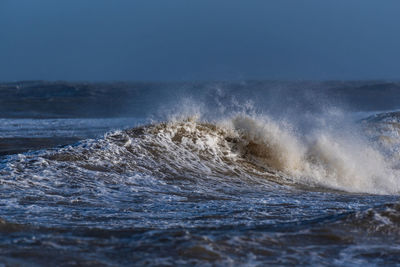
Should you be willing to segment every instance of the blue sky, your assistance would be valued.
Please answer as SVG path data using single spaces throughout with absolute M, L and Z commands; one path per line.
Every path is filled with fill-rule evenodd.
M 48 80 L 85 80 L 89 81 L 142 80 L 148 81 L 278 79 L 290 80 L 375 79 L 400 79 L 400 1 L 394 0 L 377 1 L 367 0 L 278 0 L 274 1 L 264 0 L 139 0 L 0 0 L 0 81 L 41 79 Z

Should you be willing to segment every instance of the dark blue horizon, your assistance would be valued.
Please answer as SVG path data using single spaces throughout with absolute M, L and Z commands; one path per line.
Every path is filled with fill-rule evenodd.
M 31 80 L 102 81 L 135 81 L 240 80 L 353 80 L 400 79 L 400 70 L 397 66 L 400 61 L 400 17 L 396 14 L 400 7 L 400 2 L 392 0 L 383 2 L 359 0 L 324 2 L 315 0 L 297 1 L 282 0 L 278 1 L 203 1 L 199 2 L 179 0 L 163 1 L 158 0 L 144 1 L 111 1 L 101 0 L 95 1 L 5 0 L 0 2 L 0 81 Z

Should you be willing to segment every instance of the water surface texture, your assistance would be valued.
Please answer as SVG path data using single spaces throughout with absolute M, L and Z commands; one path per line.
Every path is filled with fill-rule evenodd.
M 400 188 L 400 114 L 396 105 L 400 95 L 400 85 L 390 82 L 346 82 L 310 83 L 267 82 L 168 84 L 97 84 L 26 82 L 2 85 L 0 92 L 8 108 L 1 107 L 0 135 L 0 262 L 8 266 L 56 265 L 69 266 L 161 265 L 165 266 L 188 265 L 247 266 L 320 264 L 337 266 L 394 265 L 400 262 L 400 206 L 398 199 Z M 112 103 L 102 110 L 103 103 Z

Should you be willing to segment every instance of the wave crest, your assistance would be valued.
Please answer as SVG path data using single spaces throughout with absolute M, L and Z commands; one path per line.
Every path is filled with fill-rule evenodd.
M 42 173 L 45 165 L 47 177 L 53 170 L 55 177 L 61 169 L 75 169 L 74 173 L 82 172 L 125 173 L 134 175 L 140 173 L 154 177 L 169 179 L 191 179 L 204 181 L 218 178 L 220 182 L 227 179 L 252 180 L 263 180 L 281 184 L 299 184 L 311 187 L 324 187 L 352 192 L 360 192 L 378 194 L 396 194 L 400 191 L 399 170 L 395 168 L 393 158 L 382 152 L 377 145 L 353 132 L 341 129 L 337 131 L 315 128 L 305 133 L 299 131 L 291 124 L 285 121 L 277 121 L 267 117 L 259 117 L 240 114 L 214 123 L 202 122 L 194 118 L 160 123 L 108 134 L 102 139 L 84 141 L 77 145 L 46 152 L 36 158 L 37 164 L 24 160 L 25 166 L 21 167 L 21 163 L 10 162 L 9 167 L 14 172 L 31 172 Z
M 383 194 L 399 192 L 399 182 L 398 178 L 400 173 L 393 165 L 392 159 L 387 157 L 377 146 L 354 132 L 346 132 L 345 128 L 338 132 L 319 128 L 309 132 L 305 135 L 297 133 L 287 122 L 280 123 L 267 118 L 257 120 L 250 117 L 237 117 L 231 121 L 234 129 L 240 132 L 245 144 L 245 154 L 273 168 L 288 174 L 297 182 L 328 187 L 351 192 L 363 192 Z

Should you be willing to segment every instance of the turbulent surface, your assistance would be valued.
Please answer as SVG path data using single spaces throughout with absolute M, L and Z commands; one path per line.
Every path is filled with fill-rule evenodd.
M 397 113 L 387 113 L 365 119 L 359 123 L 361 134 L 352 128 L 336 131 L 336 127 L 315 127 L 306 134 L 287 122 L 264 117 L 241 114 L 211 122 L 194 119 L 174 120 L 121 131 L 113 131 L 98 139 L 87 139 L 69 146 L 0 157 L 0 261 L 8 265 L 113 265 L 117 264 L 186 265 L 198 264 L 235 265 L 292 265 L 327 264 L 331 265 L 396 264 L 400 255 L 400 207 L 397 203 L 400 182 L 398 170 L 399 118 Z
M 144 121 L 136 118 L 105 118 L 101 119 L 73 118 L 31 119 L 27 118 L 21 119 L 0 118 L 0 156 L 5 155 L 25 152 L 31 150 L 36 150 L 45 148 L 49 148 L 61 145 L 68 145 L 83 139 L 97 137 L 102 135 L 107 131 L 118 128 L 120 129 L 129 128 Z

